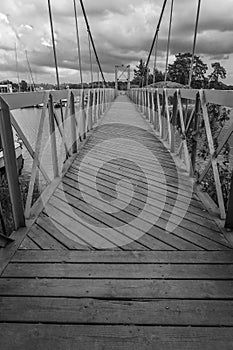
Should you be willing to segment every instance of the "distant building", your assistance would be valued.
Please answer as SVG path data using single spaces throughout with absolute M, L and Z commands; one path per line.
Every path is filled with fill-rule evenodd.
M 0 84 L 0 93 L 12 93 L 13 91 L 12 84 Z

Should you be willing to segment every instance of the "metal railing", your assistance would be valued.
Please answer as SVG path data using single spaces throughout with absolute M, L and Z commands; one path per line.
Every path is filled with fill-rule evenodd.
M 25 219 L 30 218 L 42 197 L 48 190 L 52 183 L 60 178 L 69 164 L 72 160 L 77 152 L 79 144 L 85 139 L 88 133 L 98 121 L 101 116 L 109 107 L 111 103 L 115 98 L 115 91 L 112 89 L 101 89 L 97 89 L 46 91 L 40 92 L 20 93 L 4 94 L 0 95 L 0 135 L 2 142 L 4 160 L 13 214 L 15 229 L 25 226 Z M 25 206 L 23 205 L 20 190 L 16 160 L 13 129 L 15 130 L 32 159 L 32 166 Z M 17 121 L 13 114 L 14 110 L 30 106 L 38 106 L 42 106 L 35 144 L 31 143 Z M 52 164 L 52 175 L 48 172 L 43 163 L 42 158 L 44 145 L 42 136 L 45 125 L 50 130 L 48 131 Z M 44 191 L 32 206 L 34 186 L 38 169 L 46 184 Z M 63 149 L 63 158 L 61 159 L 58 146 L 58 135 L 61 141 L 59 144 Z M 55 108 L 55 103 L 61 106 L 64 99 L 66 102 L 66 107 Z
M 165 141 L 169 150 L 179 156 L 190 176 L 195 176 L 197 184 L 203 184 L 210 170 L 212 170 L 212 177 L 215 187 L 216 199 L 215 201 L 218 206 L 221 219 L 225 219 L 225 227 L 229 228 L 233 228 L 233 178 L 231 174 L 230 188 L 227 195 L 227 201 L 223 193 L 223 183 L 224 177 L 220 172 L 220 168 L 222 153 L 233 133 L 233 120 L 228 120 L 226 128 L 223 121 L 221 130 L 218 130 L 217 136 L 213 134 L 212 125 L 210 119 L 210 106 L 217 106 L 219 114 L 225 108 L 233 108 L 233 91 L 211 90 L 179 89 L 134 88 L 130 90 L 129 96 L 139 109 L 153 125 L 154 128 L 160 138 Z M 204 139 L 206 151 L 206 159 L 200 157 L 198 146 L 198 142 L 203 142 Z M 202 129 L 202 139 L 199 137 Z M 198 169 L 198 177 L 196 175 Z

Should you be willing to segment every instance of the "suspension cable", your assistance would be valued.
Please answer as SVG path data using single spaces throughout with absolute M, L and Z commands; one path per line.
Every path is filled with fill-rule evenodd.
M 191 84 L 193 72 L 194 58 L 196 46 L 196 42 L 198 26 L 200 12 L 201 0 L 198 0 L 197 12 L 196 17 L 196 21 L 195 25 L 194 36 L 192 52 L 192 57 L 190 69 L 189 76 L 188 86 L 191 87 Z
M 34 91 L 35 89 L 35 83 L 33 77 L 31 66 L 29 61 L 28 56 L 27 50 L 25 50 L 25 54 L 26 58 L 29 71 L 30 79 L 32 83 L 33 87 Z
M 161 11 L 160 16 L 156 30 L 154 36 L 151 47 L 146 63 L 146 67 L 147 69 L 150 59 L 154 46 L 156 40 L 160 27 L 160 26 L 162 19 L 164 11 L 166 6 L 167 0 L 164 0 L 163 6 Z
M 20 93 L 20 80 L 19 75 L 18 62 L 17 47 L 16 41 L 15 43 L 15 58 L 16 66 L 17 78 L 19 91 Z
M 168 69 L 168 64 L 170 49 L 171 30 L 172 22 L 173 12 L 173 8 L 174 0 L 171 0 L 171 4 L 170 17 L 169 26 L 168 35 L 167 50 L 166 57 L 165 72 L 165 76 L 164 80 L 165 82 L 167 81 Z
M 77 47 L 78 52 L 79 68 L 80 76 L 81 88 L 83 88 L 83 83 L 82 70 L 81 53 L 80 40 L 79 35 L 78 20 L 77 11 L 76 0 L 73 0 L 74 6 L 75 21 L 76 31 Z
M 93 86 L 93 69 L 92 58 L 91 47 L 90 36 L 88 32 L 88 39 L 89 53 L 90 65 L 91 81 L 91 89 Z
M 55 42 L 54 33 L 52 17 L 52 14 L 50 0 L 48 0 L 49 17 L 50 21 L 51 33 L 52 38 L 52 42 L 54 57 L 55 66 L 56 72 L 57 86 L 58 90 L 60 90 L 60 86 L 59 77 L 58 68 L 56 52 Z
M 158 42 L 158 34 L 155 42 L 154 58 L 154 62 L 153 73 L 153 86 L 154 88 L 155 80 L 155 72 L 157 64 L 157 58 Z
M 106 82 L 104 76 L 101 66 L 98 56 L 95 46 L 93 38 L 91 32 L 87 17 L 83 2 L 84 1 L 80 0 L 80 2 L 84 17 L 86 24 L 87 30 L 90 36 L 90 38 L 93 49 L 96 59 L 103 81 L 106 87 Z

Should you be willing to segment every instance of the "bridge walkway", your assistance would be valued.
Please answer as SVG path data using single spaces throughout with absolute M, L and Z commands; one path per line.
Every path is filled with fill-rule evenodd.
M 233 249 L 193 191 L 192 181 L 156 136 L 150 125 L 140 114 L 126 96 L 119 96 L 80 150 L 76 158 L 27 234 L 0 277 L 0 299 L 1 345 L 3 349 L 160 349 L 229 349 L 233 347 Z

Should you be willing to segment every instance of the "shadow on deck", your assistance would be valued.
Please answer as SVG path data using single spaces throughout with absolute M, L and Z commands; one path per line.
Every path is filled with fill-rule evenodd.
M 1 308 L 1 343 L 4 349 L 165 349 L 233 349 L 233 250 L 210 215 L 194 193 L 192 181 L 156 136 L 148 123 L 141 116 L 126 96 L 119 96 L 85 144 L 54 192 L 2 274 L 0 282 Z

